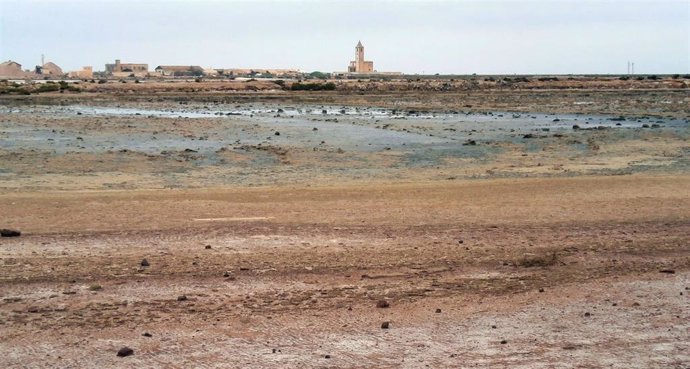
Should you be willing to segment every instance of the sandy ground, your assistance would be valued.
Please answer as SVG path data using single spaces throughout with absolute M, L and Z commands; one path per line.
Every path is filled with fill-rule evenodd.
M 550 367 L 685 368 L 688 363 L 690 232 L 690 176 L 488 180 L 445 184 L 369 185 L 319 188 L 290 188 L 4 194 L 0 207 L 10 226 L 26 231 L 22 238 L 2 239 L 2 360 L 5 367 L 293 367 Z M 123 344 L 136 350 L 133 357 L 119 358 L 114 355 Z M 375 307 L 382 298 L 390 303 L 390 308 Z M 383 321 L 390 321 L 390 329 L 380 329 Z M 145 257 L 151 266 L 139 265 Z
M 300 94 L 278 98 L 198 96 L 101 95 L 19 98 L 0 99 L 0 227 L 22 230 L 21 237 L 0 239 L 0 368 L 197 368 L 294 367 L 317 368 L 690 368 L 690 156 L 687 96 L 677 91 L 654 90 L 647 92 L 621 91 L 514 92 L 488 91 L 466 94 L 363 95 Z M 481 106 L 459 110 L 467 100 L 483 101 Z M 129 357 L 115 355 L 123 345 L 135 350 Z M 429 111 L 410 112 L 418 104 Z

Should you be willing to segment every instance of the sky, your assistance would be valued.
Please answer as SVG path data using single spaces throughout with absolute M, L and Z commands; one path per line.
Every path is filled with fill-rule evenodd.
M 690 1 L 589 1 L 585 0 L 497 1 L 330 1 L 300 0 L 273 1 L 167 0 L 72 1 L 52 0 L 0 0 L 0 61 L 15 60 L 28 69 L 40 63 L 41 53 L 67 71 L 91 64 L 96 71 L 119 58 L 123 62 L 148 63 L 150 71 L 159 65 L 195 65 L 218 68 L 291 68 L 306 71 L 346 71 L 359 39 L 365 47 L 365 59 L 374 61 L 375 70 L 428 74 L 626 74 L 628 61 L 633 61 L 638 74 L 690 73 Z

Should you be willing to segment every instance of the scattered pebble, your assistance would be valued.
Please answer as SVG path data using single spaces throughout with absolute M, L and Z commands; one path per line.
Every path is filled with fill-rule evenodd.
M 390 305 L 388 301 L 384 300 L 379 300 L 376 305 L 377 308 L 388 308 Z
M 130 348 L 125 346 L 118 350 L 117 355 L 119 357 L 124 357 L 129 356 L 134 354 L 134 350 Z
M 388 321 L 384 321 L 381 325 L 381 329 L 389 329 L 389 327 L 390 323 Z
M 21 234 L 21 232 L 17 230 L 7 229 L 0 229 L 0 236 L 3 237 L 19 237 Z

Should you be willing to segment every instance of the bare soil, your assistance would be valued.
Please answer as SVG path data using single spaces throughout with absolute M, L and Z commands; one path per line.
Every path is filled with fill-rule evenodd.
M 427 118 L 410 116 L 379 123 L 345 115 L 328 116 L 353 135 L 341 138 L 332 122 L 309 120 L 304 133 L 296 118 L 255 115 L 219 119 L 75 114 L 74 106 L 113 107 L 113 102 L 135 109 L 174 109 L 179 97 L 153 95 L 164 101 L 145 101 L 145 96 L 55 97 L 50 101 L 6 99 L 0 118 L 0 227 L 21 230 L 22 236 L 0 239 L 0 368 L 236 368 L 255 367 L 360 368 L 495 367 L 518 368 L 686 368 L 690 367 L 690 175 L 688 171 L 687 108 L 659 102 L 684 98 L 674 92 L 655 91 L 645 95 L 649 104 L 625 108 L 625 126 L 578 131 L 568 127 L 544 131 L 516 118 L 505 126 L 491 126 L 493 119 L 461 121 L 431 107 L 449 96 L 445 94 L 406 96 L 439 115 Z M 507 107 L 486 103 L 482 107 L 495 112 L 523 109 L 517 93 Z M 292 106 L 312 106 L 314 94 L 289 95 Z M 339 144 L 313 151 L 314 131 Z M 286 100 L 259 99 L 235 103 L 285 107 Z M 375 131 L 373 147 L 355 140 L 361 129 Z M 212 95 L 201 95 L 186 102 L 202 109 Z M 610 105 L 615 98 L 592 91 L 592 99 Z M 179 146 L 196 150 L 161 153 L 161 145 Z M 556 114 L 577 114 L 583 105 L 570 105 Z M 131 357 L 116 356 L 123 345 L 134 349 Z M 224 135 L 238 135 L 243 142 L 229 145 Z M 355 107 L 358 94 L 341 94 Z M 429 147 L 454 147 L 440 155 Z M 250 141 L 271 136 L 270 145 Z M 471 132 L 478 145 L 464 145 Z M 327 106 L 332 95 L 321 94 L 322 105 Z M 552 93 L 551 101 L 562 101 L 563 93 Z M 640 128 L 661 119 L 658 128 Z M 590 124 L 603 124 L 612 114 Z M 530 132 L 540 138 L 522 138 Z

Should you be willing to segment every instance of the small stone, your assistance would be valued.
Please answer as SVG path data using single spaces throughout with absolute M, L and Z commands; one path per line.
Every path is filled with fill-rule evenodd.
M 544 291 L 544 288 L 540 288 L 538 291 L 541 293 L 545 292 Z
M 211 245 L 207 245 L 206 244 L 205 249 L 210 249 L 213 247 Z
M 389 324 L 391 324 L 387 321 L 384 321 L 381 325 L 381 329 L 389 329 Z
M 496 325 L 492 325 L 491 327 L 492 329 L 496 329 L 498 327 Z
M 142 259 L 140 263 L 140 264 L 142 267 L 146 267 L 150 266 L 149 261 L 148 263 L 147 259 Z
M 124 357 L 129 356 L 134 354 L 134 350 L 130 348 L 125 346 L 118 350 L 117 355 L 119 357 Z
M 592 315 L 588 312 L 585 312 L 584 315 L 585 317 L 589 317 Z
M 3 237 L 19 237 L 21 234 L 21 232 L 17 230 L 7 229 L 0 229 L 0 236 Z
M 142 336 L 147 337 L 152 337 L 152 334 L 151 334 L 147 332 L 146 332 L 142 334 Z
M 659 271 L 661 272 L 659 273 L 671 274 L 675 274 L 675 270 L 667 269 L 663 269 Z
M 187 296 L 185 295 L 181 295 L 177 297 L 177 301 L 185 301 L 187 300 Z
M 229 271 L 225 271 L 223 274 L 223 277 L 227 278 L 230 277 L 231 273 L 230 275 Z
M 391 305 L 385 300 L 379 300 L 376 305 L 377 308 L 387 308 Z
M 280 132 L 277 131 L 273 134 L 276 136 L 280 136 Z
M 435 313 L 439 314 L 443 311 L 439 308 L 437 308 L 435 311 Z
M 325 355 L 324 356 L 325 359 L 330 359 L 331 357 L 331 356 L 327 354 Z
M 499 343 L 503 345 L 506 344 L 507 344 L 507 340 L 503 340 Z

